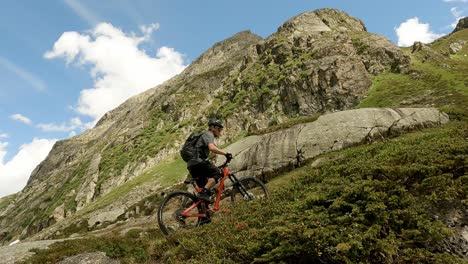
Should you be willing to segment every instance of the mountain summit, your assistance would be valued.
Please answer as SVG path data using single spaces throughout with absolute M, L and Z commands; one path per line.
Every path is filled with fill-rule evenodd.
M 294 36 L 302 36 L 312 34 L 318 34 L 322 32 L 339 31 L 367 31 L 363 22 L 356 18 L 350 16 L 344 12 L 336 9 L 325 8 L 310 12 L 306 12 L 296 16 L 288 20 L 278 29 L 278 33 L 285 33 Z

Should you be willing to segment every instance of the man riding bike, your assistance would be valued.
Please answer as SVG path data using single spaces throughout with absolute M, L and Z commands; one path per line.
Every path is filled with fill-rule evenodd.
M 191 159 L 187 161 L 187 168 L 199 187 L 204 187 L 198 194 L 198 197 L 209 203 L 213 202 L 210 199 L 211 193 L 210 189 L 215 186 L 218 180 L 222 177 L 222 173 L 218 167 L 208 160 L 209 154 L 210 151 L 216 154 L 226 156 L 227 159 L 232 159 L 232 154 L 223 151 L 217 147 L 214 143 L 215 138 L 219 138 L 223 131 L 224 127 L 221 121 L 214 118 L 209 120 L 208 125 L 208 130 L 199 136 L 194 145 L 197 154 Z

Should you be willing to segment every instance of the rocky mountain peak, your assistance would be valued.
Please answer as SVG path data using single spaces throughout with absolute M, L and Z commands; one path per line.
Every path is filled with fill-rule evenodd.
M 185 74 L 192 75 L 199 74 L 203 72 L 207 72 L 215 69 L 229 61 L 237 61 L 230 59 L 244 53 L 242 51 L 246 49 L 250 46 L 255 44 L 261 41 L 263 39 L 261 37 L 246 30 L 247 31 L 242 31 L 224 40 L 217 43 L 205 52 L 192 63 L 186 70 Z M 234 66 L 232 65 L 224 65 L 227 66 Z
M 323 9 L 319 9 L 312 12 L 305 12 L 290 19 L 281 26 L 278 31 L 295 35 L 306 35 L 323 32 L 332 31 L 367 31 L 364 23 L 360 20 L 351 16 L 344 12 L 336 9 L 325 8 Z
M 465 18 L 461 18 L 458 22 L 458 23 L 456 27 L 452 33 L 468 28 L 468 17 L 463 17 Z

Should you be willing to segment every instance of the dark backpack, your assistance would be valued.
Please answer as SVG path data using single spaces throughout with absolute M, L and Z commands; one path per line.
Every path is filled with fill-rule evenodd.
M 190 160 L 199 158 L 198 157 L 198 150 L 195 146 L 200 137 L 202 136 L 204 132 L 194 132 L 189 135 L 189 136 L 185 142 L 181 150 L 180 149 L 180 153 L 184 161 L 187 162 Z

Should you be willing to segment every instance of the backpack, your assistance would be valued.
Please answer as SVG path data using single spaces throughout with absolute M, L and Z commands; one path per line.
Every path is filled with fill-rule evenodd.
M 188 160 L 197 159 L 198 157 L 198 150 L 195 146 L 200 137 L 205 133 L 203 132 L 192 132 L 187 139 L 184 144 L 180 152 L 182 159 L 186 162 L 190 161 Z

